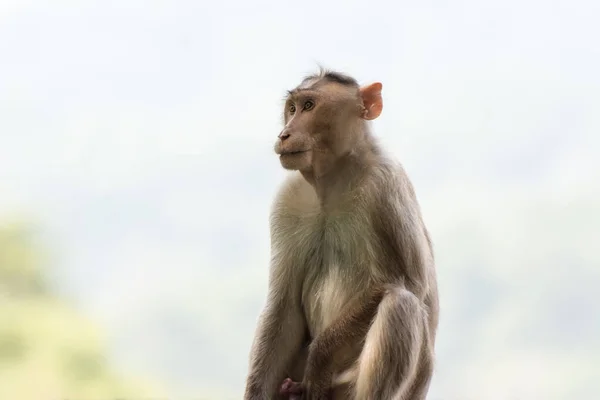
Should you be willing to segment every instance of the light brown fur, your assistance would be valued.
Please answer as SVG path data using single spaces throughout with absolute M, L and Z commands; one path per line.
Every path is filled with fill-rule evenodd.
M 424 400 L 433 371 L 434 345 L 438 321 L 438 296 L 432 247 L 412 185 L 402 167 L 386 156 L 371 135 L 366 120 L 376 118 L 381 112 L 381 83 L 360 88 L 352 79 L 340 74 L 323 71 L 318 75 L 310 77 L 288 95 L 284 116 L 285 127 L 274 147 L 284 168 L 297 171 L 285 181 L 275 199 L 271 216 L 271 265 L 267 303 L 260 318 L 251 354 L 245 399 L 277 399 L 279 386 L 286 377 L 302 382 L 303 399 L 325 399 L 329 395 L 336 399 L 371 399 Z M 308 100 L 313 104 L 302 110 Z

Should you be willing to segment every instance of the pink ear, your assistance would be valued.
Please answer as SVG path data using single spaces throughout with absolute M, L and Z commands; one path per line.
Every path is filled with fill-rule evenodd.
M 362 98 L 365 109 L 361 117 L 367 120 L 372 120 L 378 118 L 382 111 L 383 103 L 381 93 L 382 89 L 382 85 L 379 81 L 375 83 L 371 84 L 360 88 L 360 94 Z

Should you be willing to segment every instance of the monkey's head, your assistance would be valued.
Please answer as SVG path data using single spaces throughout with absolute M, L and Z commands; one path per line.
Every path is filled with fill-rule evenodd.
M 323 173 L 340 158 L 350 153 L 367 133 L 366 121 L 376 119 L 381 113 L 383 105 L 381 96 L 382 84 L 378 82 L 362 87 L 352 78 L 336 72 L 322 71 L 318 74 L 305 78 L 299 86 L 288 92 L 283 113 L 284 127 L 275 144 L 275 151 L 279 156 L 281 164 L 285 169 Z

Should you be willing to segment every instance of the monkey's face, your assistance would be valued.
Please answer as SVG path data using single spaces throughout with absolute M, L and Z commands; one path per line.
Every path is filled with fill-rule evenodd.
M 288 98 L 285 105 L 284 116 L 285 126 L 279 135 L 275 145 L 275 151 L 279 156 L 281 164 L 285 169 L 294 170 L 308 170 L 312 164 L 314 149 L 316 148 L 312 133 L 313 129 L 312 124 L 314 117 L 314 109 L 316 104 L 313 99 L 306 99 L 301 103 L 296 99 Z
M 361 114 L 361 101 L 357 90 L 352 90 L 336 84 L 329 84 L 313 88 L 300 87 L 291 92 L 285 103 L 284 116 L 285 127 L 278 136 L 274 150 L 279 156 L 281 164 L 285 169 L 305 171 L 313 169 L 316 163 L 320 164 L 324 162 L 331 163 L 351 149 L 356 138 L 357 129 L 353 129 L 357 122 L 362 121 Z

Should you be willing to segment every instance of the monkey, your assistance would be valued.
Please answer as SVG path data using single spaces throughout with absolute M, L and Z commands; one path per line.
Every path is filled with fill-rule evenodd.
M 439 300 L 432 239 L 425 225 L 413 185 L 402 165 L 387 154 L 372 133 L 370 123 L 382 113 L 383 106 L 381 81 L 361 86 L 356 79 L 344 73 L 322 69 L 318 73 L 305 77 L 296 88 L 287 92 L 283 114 L 283 127 L 273 147 L 282 167 L 290 173 L 277 191 L 270 214 L 271 255 L 266 303 L 260 315 L 250 352 L 244 399 L 285 399 L 424 400 L 429 389 L 434 367 L 436 333 L 439 319 Z

